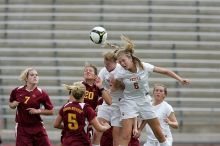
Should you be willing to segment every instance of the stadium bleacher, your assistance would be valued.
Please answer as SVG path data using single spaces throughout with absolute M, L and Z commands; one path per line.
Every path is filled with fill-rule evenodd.
M 0 111 L 1 131 L 3 140 L 16 140 L 11 135 L 14 131 L 14 124 L 15 111 L 8 108 L 7 104 L 10 92 L 15 87 L 21 84 L 18 79 L 20 72 L 25 68 L 31 66 L 37 69 L 40 75 L 40 87 L 47 90 L 56 108 L 56 113 L 59 108 L 66 100 L 66 94 L 61 85 L 63 83 L 71 83 L 75 81 L 82 80 L 82 72 L 85 62 L 89 62 L 95 64 L 100 69 L 103 65 L 102 52 L 108 50 L 92 43 L 89 38 L 89 33 L 92 28 L 99 25 L 105 27 L 108 32 L 108 39 L 110 42 L 120 44 L 120 34 L 128 35 L 134 41 L 137 55 L 144 61 L 151 63 L 155 65 L 169 68 L 184 77 L 191 79 L 192 83 L 188 86 L 182 86 L 174 80 L 157 74 L 152 74 L 150 80 L 150 85 L 160 81 L 168 86 L 168 96 L 167 100 L 174 108 L 181 127 L 177 130 L 173 130 L 174 136 L 174 142 L 199 143 L 197 142 L 212 143 L 220 143 L 220 100 L 219 96 L 220 92 L 220 15 L 220 0 L 186 0 L 182 1 L 176 0 L 85 0 L 5 0 L 0 2 Z M 45 124 L 50 136 L 53 141 L 59 141 L 59 131 L 53 128 L 51 124 L 55 116 L 50 117 L 44 117 Z M 200 136 L 197 140 L 196 136 Z

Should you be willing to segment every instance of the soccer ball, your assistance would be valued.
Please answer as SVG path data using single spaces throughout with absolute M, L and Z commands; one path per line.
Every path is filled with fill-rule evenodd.
M 102 44 L 106 41 L 107 37 L 107 33 L 105 29 L 105 28 L 98 26 L 96 27 L 95 27 L 91 30 L 90 34 L 90 38 L 92 41 L 93 42 L 96 44 Z

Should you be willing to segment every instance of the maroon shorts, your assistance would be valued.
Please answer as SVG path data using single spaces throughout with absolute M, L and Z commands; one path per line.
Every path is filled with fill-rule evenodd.
M 112 132 L 112 128 L 109 129 L 103 133 L 100 143 L 100 146 L 113 146 L 113 141 Z
M 89 139 L 84 139 L 83 137 L 77 138 L 73 136 L 65 136 L 64 138 L 63 136 L 63 141 L 62 146 L 92 146 L 91 141 L 90 143 Z
M 113 141 L 112 132 L 112 128 L 110 128 L 110 129 L 104 132 L 100 142 L 100 146 L 113 146 Z M 131 139 L 128 146 L 140 146 L 140 144 L 139 140 L 132 137 L 131 138 Z
M 34 126 L 29 127 L 31 126 L 26 127 L 24 126 L 19 126 L 19 123 L 17 127 L 16 138 L 16 146 L 52 146 L 50 142 L 47 134 L 45 129 L 42 125 Z
M 139 139 L 138 139 L 131 137 L 131 139 L 128 146 L 140 146 L 140 144 Z

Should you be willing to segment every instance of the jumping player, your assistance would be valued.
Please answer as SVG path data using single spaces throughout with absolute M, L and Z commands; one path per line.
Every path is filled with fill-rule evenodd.
M 120 103 L 120 107 L 122 119 L 122 133 L 121 146 L 127 146 L 130 140 L 131 135 L 132 131 L 133 119 L 139 115 L 143 118 L 144 122 L 142 123 L 144 124 L 148 123 L 152 130 L 153 130 L 154 134 L 160 143 L 160 146 L 169 146 L 164 135 L 162 132 L 161 127 L 159 121 L 156 117 L 156 115 L 150 102 L 151 96 L 150 98 L 149 91 L 148 79 L 150 72 L 154 72 L 166 75 L 173 78 L 177 80 L 182 84 L 188 84 L 190 80 L 181 78 L 181 77 L 170 70 L 165 68 L 155 66 L 151 64 L 139 61 L 141 60 L 134 55 L 134 46 L 132 41 L 128 38 L 122 35 L 121 38 L 124 42 L 124 46 L 119 48 L 115 56 L 116 56 L 117 60 L 121 66 L 121 68 L 114 76 L 115 80 L 119 82 L 125 87 L 123 92 L 124 96 Z M 118 85 L 113 85 L 116 86 Z
M 122 90 L 112 91 L 111 88 L 111 75 L 112 77 L 116 71 L 120 68 L 120 67 L 119 63 L 118 65 L 114 56 L 114 52 L 112 50 L 111 52 L 107 52 L 103 55 L 104 57 L 104 63 L 105 67 L 103 67 L 100 71 L 98 76 L 103 80 L 103 85 L 105 89 L 110 91 L 110 94 L 112 98 L 112 105 L 110 106 L 103 102 L 103 104 L 99 106 L 98 111 L 98 117 L 99 121 L 111 123 L 112 128 L 107 131 L 103 134 L 100 132 L 95 132 L 93 142 L 93 146 L 100 146 L 98 145 L 105 146 L 119 146 L 121 122 L 120 124 L 121 119 L 121 115 L 119 105 L 120 100 L 123 98 L 123 94 Z M 139 140 L 134 138 L 131 138 L 131 140 L 130 144 L 133 146 L 139 146 Z

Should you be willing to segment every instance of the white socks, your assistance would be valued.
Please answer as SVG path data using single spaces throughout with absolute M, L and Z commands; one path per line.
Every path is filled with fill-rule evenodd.
M 167 140 L 162 143 L 160 143 L 160 146 L 168 146 L 168 144 Z
M 92 144 L 92 146 L 99 146 L 101 145 Z

